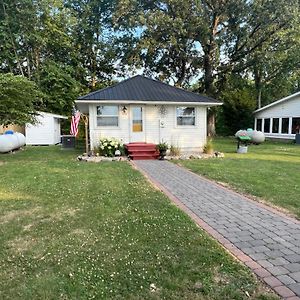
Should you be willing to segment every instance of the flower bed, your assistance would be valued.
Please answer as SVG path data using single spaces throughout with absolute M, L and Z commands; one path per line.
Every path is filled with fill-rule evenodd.
M 99 141 L 98 151 L 99 155 L 107 157 L 115 157 L 117 152 L 118 156 L 119 156 L 124 152 L 123 150 L 123 146 L 119 140 L 112 138 L 101 138 Z

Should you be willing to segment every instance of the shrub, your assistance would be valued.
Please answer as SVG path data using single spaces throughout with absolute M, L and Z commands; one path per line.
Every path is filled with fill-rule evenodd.
M 179 147 L 177 146 L 171 145 L 170 148 L 170 155 L 173 156 L 179 156 L 181 152 Z
M 208 140 L 203 149 L 203 152 L 207 154 L 212 154 L 214 150 L 213 148 L 213 144 L 211 139 L 208 139 Z
M 115 151 L 120 149 L 122 145 L 121 145 L 120 141 L 117 140 L 113 138 L 101 138 L 99 142 L 99 153 L 104 156 L 110 157 L 114 157 L 115 155 Z

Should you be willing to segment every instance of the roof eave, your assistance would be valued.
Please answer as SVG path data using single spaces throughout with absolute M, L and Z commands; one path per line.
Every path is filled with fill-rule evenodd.
M 140 101 L 130 100 L 87 100 L 79 99 L 74 102 L 78 103 L 82 103 L 91 104 L 104 103 L 123 104 L 162 104 L 166 105 L 169 104 L 174 104 L 193 105 L 214 106 L 219 106 L 224 104 L 221 102 L 203 102 L 189 101 L 191 102 L 185 101 L 146 101 L 138 100 Z

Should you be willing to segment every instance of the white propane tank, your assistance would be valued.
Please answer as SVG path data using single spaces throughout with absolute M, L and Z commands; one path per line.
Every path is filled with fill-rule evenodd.
M 265 140 L 265 136 L 263 132 L 254 130 L 253 132 L 252 130 L 251 137 L 251 141 L 255 144 L 260 144 L 264 142 Z
M 24 135 L 20 133 L 16 133 L 12 134 L 8 134 L 0 135 L 0 153 L 4 153 L 20 148 L 20 147 L 25 145 L 25 142 L 26 140 Z
M 12 143 L 13 147 L 12 151 L 13 150 L 17 149 L 19 148 L 19 144 L 18 137 L 14 134 L 7 134 L 7 135 L 10 139 Z
M 21 133 L 17 132 L 14 134 L 18 139 L 18 145 L 19 143 L 18 147 L 21 147 L 25 145 L 26 143 L 26 139 L 24 135 Z
M 10 137 L 7 136 L 9 135 L 0 135 L 0 153 L 5 153 L 11 151 L 14 147 L 13 142 Z

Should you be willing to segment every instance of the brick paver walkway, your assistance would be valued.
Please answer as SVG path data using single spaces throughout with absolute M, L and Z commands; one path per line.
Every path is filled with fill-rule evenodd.
M 173 196 L 208 225 L 218 232 L 217 236 L 223 236 L 219 239 L 223 244 L 229 241 L 233 249 L 239 248 L 249 259 L 242 260 L 261 277 L 276 291 L 285 299 L 300 299 L 300 222 L 284 215 L 273 211 L 264 206 L 197 175 L 181 167 L 166 161 L 156 161 L 135 161 L 134 164 L 155 183 Z M 233 251 L 234 255 L 239 252 Z

